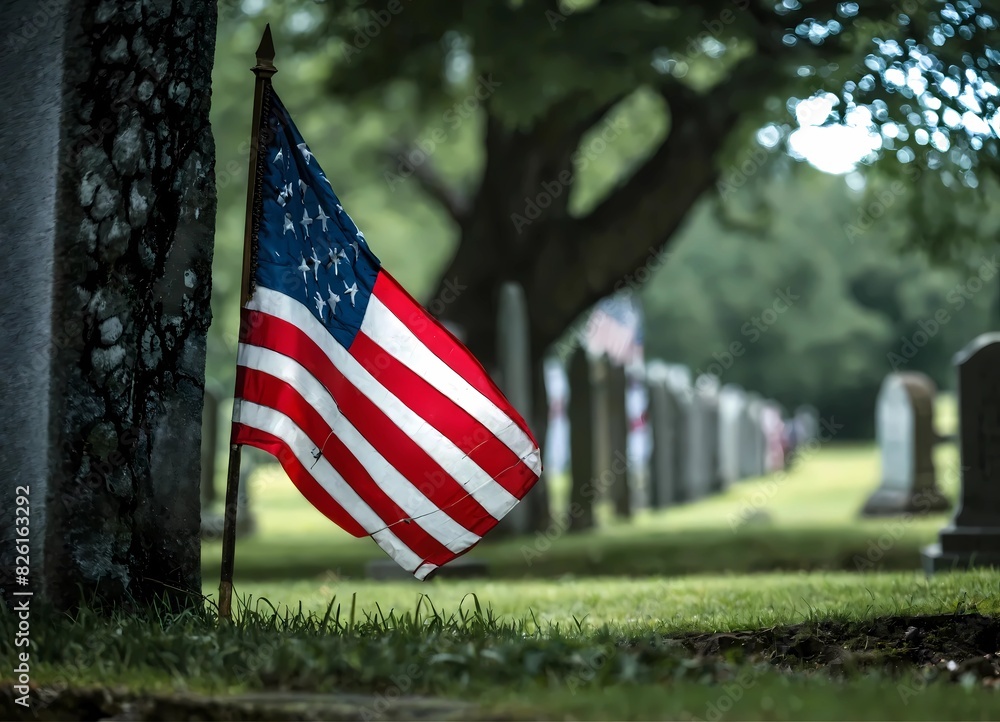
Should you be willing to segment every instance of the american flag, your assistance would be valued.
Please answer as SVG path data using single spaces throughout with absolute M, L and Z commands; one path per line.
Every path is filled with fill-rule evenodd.
M 345 209 L 272 88 L 264 95 L 258 205 L 259 223 L 251 250 L 251 298 L 242 310 L 233 442 L 256 447 L 273 454 L 302 494 L 322 513 L 354 536 L 371 536 L 389 556 L 419 579 L 472 548 L 532 487 L 541 472 L 540 450 L 528 427 L 471 354 L 385 271 Z
M 583 330 L 583 345 L 594 355 L 606 354 L 611 360 L 619 365 L 628 366 L 641 362 L 643 354 L 642 317 L 640 308 L 629 291 L 602 299 L 594 308 L 589 317 Z

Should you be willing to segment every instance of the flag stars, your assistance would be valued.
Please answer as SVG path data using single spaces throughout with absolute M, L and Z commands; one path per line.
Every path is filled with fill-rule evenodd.
M 310 186 L 301 179 L 299 181 L 299 190 L 303 203 L 305 202 L 306 194 Z
M 318 290 L 313 299 L 315 303 L 317 311 L 320 317 L 320 320 L 323 320 L 323 312 L 327 304 L 320 294 Z
M 344 283 L 345 291 L 350 297 L 351 303 L 353 308 L 355 305 L 355 297 L 359 290 L 358 286 L 356 282 L 349 286 L 345 280 Z
M 318 213 L 315 219 L 320 221 L 322 225 L 322 230 L 325 234 L 327 231 L 327 222 L 330 217 L 326 215 L 321 205 L 318 208 Z
M 303 227 L 304 231 L 304 237 L 309 239 L 310 235 L 309 226 L 313 223 L 313 219 L 308 216 L 308 211 L 304 207 L 303 213 L 303 217 L 300 223 Z
M 320 260 L 316 254 L 315 248 L 313 246 L 311 259 L 314 273 L 314 279 L 318 284 L 318 272 L 320 264 Z
M 313 154 L 309 150 L 306 143 L 303 142 L 297 145 L 297 147 L 302 155 L 308 167 L 313 157 Z
M 292 184 L 290 183 L 282 187 L 278 192 L 277 201 L 283 208 L 292 197 Z
M 357 241 L 354 241 L 350 243 L 350 247 L 355 251 L 355 256 L 356 256 L 355 260 L 357 261 L 359 256 L 359 245 Z
M 279 149 L 275 157 L 273 162 L 276 164 L 280 162 L 283 162 L 283 150 Z
M 335 253 L 332 247 L 329 251 L 329 261 L 326 266 L 328 270 L 331 265 L 333 266 L 335 275 L 339 275 L 339 263 L 341 262 L 341 258 L 347 258 L 343 251 L 338 249 Z
M 335 316 L 336 312 L 336 305 L 341 301 L 340 296 L 334 293 L 328 283 L 328 295 L 327 300 L 329 307 L 331 311 L 331 317 Z
M 298 238 L 291 217 L 291 213 L 286 213 L 284 223 L 284 231 L 283 235 L 286 235 L 288 231 L 292 231 L 293 237 Z
M 303 255 L 300 254 L 301 261 L 298 270 L 303 274 L 303 280 L 304 284 L 307 284 L 307 277 L 306 275 L 310 269 L 308 264 L 305 259 Z

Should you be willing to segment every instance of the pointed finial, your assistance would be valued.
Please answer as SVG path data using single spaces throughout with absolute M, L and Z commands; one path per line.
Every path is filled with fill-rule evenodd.
M 252 70 L 258 74 L 262 72 L 272 76 L 277 71 L 273 63 L 275 52 L 272 36 L 269 23 L 267 23 L 262 38 L 256 53 L 257 65 Z

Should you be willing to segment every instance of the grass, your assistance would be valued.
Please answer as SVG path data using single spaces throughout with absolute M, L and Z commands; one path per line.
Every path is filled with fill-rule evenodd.
M 838 676 L 805 660 L 788 667 L 733 653 L 694 654 L 680 642 L 688 634 L 806 623 L 807 627 L 839 620 L 848 626 L 842 642 L 855 645 L 888 614 L 997 613 L 1000 573 L 981 571 L 921 579 L 909 574 L 852 575 L 840 573 L 667 580 L 598 579 L 546 584 L 533 580 L 483 589 L 483 596 L 466 594 L 458 581 L 430 583 L 430 597 L 416 598 L 412 585 L 370 585 L 347 597 L 312 596 L 289 608 L 270 601 L 241 598 L 238 624 L 219 627 L 210 611 L 141 619 L 123 614 L 106 621 L 85 610 L 75 619 L 35 613 L 32 629 L 33 680 L 42 685 L 125 688 L 146 696 L 196 692 L 232 695 L 249 690 L 368 693 L 364 705 L 375 705 L 404 693 L 477 700 L 490 717 L 616 719 L 686 718 L 691 719 L 986 718 L 998 699 L 978 678 L 956 686 L 940 684 L 949 675 L 936 670 L 896 669 L 876 659 L 870 669 L 842 670 Z M 0 656 L 7 657 L 16 621 L 11 613 L 0 613 Z M 295 596 L 300 588 L 274 589 Z
M 147 712 L 148 718 L 213 717 L 204 699 L 180 713 L 175 700 L 191 692 L 232 697 L 250 691 L 363 694 L 344 718 L 448 716 L 415 712 L 397 698 L 414 694 L 473 700 L 479 707 L 455 713 L 459 718 L 514 719 L 992 719 L 1000 713 L 993 675 L 950 672 L 940 649 L 960 649 L 979 658 L 1000 639 L 961 632 L 971 613 L 1000 617 L 1000 571 L 977 571 L 925 577 L 917 571 L 919 547 L 931 541 L 949 516 L 859 521 L 856 513 L 878 482 L 878 459 L 872 446 L 827 447 L 807 456 L 787 475 L 741 483 L 723 495 L 686 506 L 640 515 L 630 524 L 610 524 L 585 535 L 566 535 L 555 525 L 544 539 L 487 541 L 472 553 L 491 563 L 487 579 L 378 582 L 363 579 L 365 562 L 385 557 L 370 540 L 350 538 L 312 509 L 273 468 L 260 470 L 252 480 L 260 533 L 237 544 L 238 623 L 218 627 L 212 605 L 218 572 L 219 544 L 204 545 L 204 576 L 209 602 L 204 611 L 104 619 L 85 609 L 75 619 L 38 610 L 32 616 L 33 681 L 67 693 L 47 699 L 48 719 L 77 716 L 94 705 L 73 692 L 98 687 L 105 705 L 97 716 L 116 716 L 128 707 L 106 707 L 106 699 L 138 695 L 147 700 L 174 700 Z M 926 649 L 942 658 L 902 663 L 903 631 L 913 615 L 944 615 L 945 640 L 929 635 Z M 953 497 L 957 489 L 955 449 L 944 445 L 936 450 L 941 486 Z M 9 657 L 16 619 L 0 610 L 0 659 Z M 722 647 L 716 637 L 743 638 L 738 631 L 751 629 L 758 647 Z M 249 718 L 310 716 L 257 706 Z M 5 701 L 5 672 L 0 670 L 0 716 L 17 711 Z M 800 652 L 800 642 L 823 639 L 822 653 Z M 557 498 L 565 493 L 565 480 L 554 485 Z M 327 706 L 312 717 L 330 716 Z M 957 642 L 975 638 L 972 648 Z
M 838 445 L 808 455 L 788 473 L 739 483 L 723 494 L 692 504 L 639 514 L 632 524 L 611 524 L 585 534 L 566 534 L 556 520 L 545 533 L 521 540 L 486 540 L 468 555 L 489 562 L 491 577 L 510 579 L 605 575 L 636 576 L 860 569 L 908 570 L 918 568 L 920 547 L 932 542 L 951 515 L 939 514 L 921 518 L 859 520 L 856 514 L 879 482 L 879 459 L 871 445 Z M 308 505 L 275 466 L 266 466 L 253 475 L 251 494 L 258 512 L 259 533 L 237 543 L 236 581 L 239 587 L 262 580 L 363 579 L 366 562 L 386 557 L 369 539 L 353 539 Z M 941 445 L 935 452 L 940 485 L 953 499 L 959 486 L 955 445 Z M 215 587 L 222 546 L 211 542 L 203 547 L 203 567 L 207 590 Z M 557 499 L 565 494 L 565 480 L 557 479 L 553 485 Z M 877 546 L 886 533 L 892 538 L 888 549 L 879 552 Z

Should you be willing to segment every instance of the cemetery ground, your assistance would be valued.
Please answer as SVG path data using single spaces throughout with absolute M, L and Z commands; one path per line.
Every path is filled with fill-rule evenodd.
M 363 579 L 364 563 L 382 554 L 369 540 L 348 538 L 307 505 L 277 471 L 263 469 L 252 479 L 259 530 L 237 545 L 238 623 L 218 629 L 213 611 L 220 546 L 206 543 L 204 555 L 205 611 L 144 620 L 123 614 L 109 622 L 86 610 L 75 619 L 37 617 L 32 627 L 34 708 L 29 718 L 398 719 L 648 719 L 990 719 L 1000 715 L 996 686 L 1000 673 L 1000 571 L 976 571 L 924 577 L 918 570 L 920 546 L 933 540 L 948 516 L 859 520 L 856 513 L 879 479 L 877 454 L 873 446 L 829 446 L 804 458 L 786 475 L 744 482 L 723 495 L 582 535 L 554 534 L 548 545 L 536 539 L 485 542 L 472 553 L 490 563 L 489 579 L 377 582 Z M 936 452 L 941 486 L 953 499 L 958 485 L 955 448 L 942 445 Z M 17 717 L 9 681 L 0 685 L 0 718 Z M 2 645 L 10 643 L 13 620 L 1 617 Z

